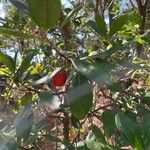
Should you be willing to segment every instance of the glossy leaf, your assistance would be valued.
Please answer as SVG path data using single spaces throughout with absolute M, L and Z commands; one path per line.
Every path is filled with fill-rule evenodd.
M 107 30 L 105 21 L 103 17 L 99 15 L 96 15 L 95 18 L 96 24 L 99 30 L 101 35 L 106 37 L 107 35 Z
M 102 113 L 101 120 L 103 124 L 104 133 L 108 140 L 110 137 L 111 137 L 114 132 L 115 128 L 116 130 L 115 121 L 115 115 L 114 111 L 108 109 L 106 110 Z
M 4 133 L 0 131 L 0 150 L 15 150 L 19 148 L 19 144 L 17 143 L 15 139 L 9 136 L 9 132 L 8 134 L 4 134 Z
M 108 144 L 103 144 L 99 142 L 94 140 L 91 140 L 86 142 L 87 146 L 90 150 L 121 150 L 119 148 Z
M 94 51 L 94 54 L 91 54 L 87 57 L 81 58 L 84 59 L 90 59 L 88 58 L 93 59 L 103 59 L 103 60 L 107 58 L 112 57 L 110 56 L 121 50 L 124 50 L 125 48 L 125 46 L 123 45 L 121 40 L 116 40 L 118 41 L 115 41 L 111 43 L 111 47 L 107 50 L 103 52 L 98 51 Z
M 31 103 L 32 99 L 32 93 L 27 93 L 26 95 L 21 98 L 21 105 L 24 106 L 29 105 L 27 104 Z
M 29 14 L 28 8 L 27 5 L 22 2 L 18 0 L 8 0 L 21 11 L 27 14 Z
M 0 22 L 5 22 L 6 20 L 4 18 L 0 17 Z
M 20 143 L 21 139 L 26 140 L 27 140 L 27 139 L 29 136 L 33 123 L 33 114 L 29 114 L 30 106 L 31 105 L 27 105 L 27 106 L 23 108 L 19 115 L 17 117 L 14 122 L 14 125 L 16 129 L 16 130 L 17 139 Z
M 41 78 L 35 81 L 33 81 L 32 85 L 33 83 L 33 87 L 34 86 L 46 83 L 50 82 L 51 78 L 51 76 L 47 75 L 42 77 Z
M 71 118 L 71 123 L 73 127 L 78 129 L 82 126 L 81 125 L 78 119 L 76 118 L 72 115 Z
M 134 149 L 135 150 L 145 150 L 144 144 L 141 132 L 140 131 L 140 130 L 135 123 L 136 122 L 134 122 L 127 117 L 122 114 L 124 113 L 120 113 L 116 115 L 115 118 L 115 122 L 118 129 L 124 137 L 131 145 Z
M 89 27 L 94 30 L 97 34 L 100 34 L 100 31 L 96 24 L 97 23 L 92 20 L 89 20 L 88 23 Z
M 34 115 L 32 114 L 28 115 L 27 113 L 27 115 L 21 118 L 15 126 L 16 130 L 17 140 L 20 141 L 21 141 L 22 138 L 24 141 L 27 140 L 30 134 L 32 126 L 33 126 L 33 121 Z
M 48 103 L 52 101 L 53 100 L 53 96 L 52 93 L 46 92 L 41 92 L 40 91 L 39 96 L 41 103 Z
M 109 84 L 107 85 L 111 84 L 110 77 L 110 72 L 112 68 L 112 67 L 109 63 L 104 60 L 100 59 L 95 59 L 97 60 L 85 60 L 87 61 L 83 60 L 82 61 L 78 60 L 72 60 L 73 66 L 74 64 L 75 69 L 87 78 L 92 81 L 94 81 L 100 85 L 104 85 Z
M 120 92 L 121 90 L 121 85 L 117 82 L 116 82 L 112 83 L 112 84 L 108 86 L 111 91 L 114 92 Z
M 91 150 L 106 150 L 104 145 L 103 144 L 99 142 L 94 140 L 91 140 L 86 142 L 87 147 Z
M 21 119 L 26 117 L 28 114 L 30 109 L 30 105 L 26 105 L 28 106 L 23 107 L 20 113 L 16 118 L 14 122 L 14 126 L 15 126 L 19 123 Z
M 93 133 L 98 141 L 104 144 L 106 144 L 107 143 L 103 134 L 101 130 L 96 126 L 92 124 L 90 127 L 91 128 Z
M 0 51 L 0 60 L 8 69 L 9 67 L 9 69 L 13 74 L 15 71 L 15 65 L 14 61 L 11 57 L 6 54 L 5 54 Z
M 0 150 L 17 150 L 19 147 L 18 143 L 13 141 L 9 141 L 7 142 L 1 142 L 3 143 L 0 142 L 1 143 L 0 146 Z
M 33 36 L 31 35 L 26 34 L 22 32 L 13 30 L 11 29 L 4 28 L 0 28 L 0 35 L 3 35 L 16 37 L 29 38 L 33 38 Z
M 32 60 L 35 54 L 32 52 L 30 52 L 23 60 L 17 72 L 17 73 L 19 76 L 20 78 L 26 70 L 30 67 L 31 63 Z
M 61 10 L 61 5 L 60 0 L 43 0 L 45 1 L 37 0 L 30 0 L 29 3 L 29 11 L 32 18 L 36 24 L 40 27 L 45 29 L 46 30 L 50 29 L 48 28 L 53 28 L 57 23 L 60 16 Z
M 62 142 L 61 139 L 60 139 L 57 137 L 50 135 L 44 135 L 44 136 L 48 141 L 53 142 Z
M 80 120 L 81 119 L 82 119 L 87 115 L 89 111 L 92 106 L 92 92 L 91 85 L 89 84 L 87 79 L 83 76 L 79 74 L 76 74 L 73 80 L 72 81 L 71 85 L 70 90 L 67 95 L 68 96 L 69 106 L 74 117 L 75 117 Z
M 146 96 L 142 98 L 141 101 L 144 105 L 145 104 L 150 105 L 150 97 Z
M 60 28 L 64 28 L 62 27 L 65 26 L 68 21 L 70 21 L 71 18 L 77 13 L 81 10 L 82 6 L 83 5 L 79 5 L 73 9 L 67 16 L 63 21 Z
M 2 119 L 0 122 L 0 131 L 5 127 L 8 125 L 9 121 L 9 119 L 7 117 L 6 119 Z
M 112 23 L 110 27 L 110 30 L 109 35 L 112 36 L 118 32 L 119 31 L 120 31 L 123 26 L 124 26 L 128 19 L 128 16 L 126 15 L 122 15 L 118 17 L 112 22 Z
M 143 135 L 144 143 L 147 150 L 150 145 L 150 114 L 147 114 L 143 116 L 143 120 L 141 130 Z

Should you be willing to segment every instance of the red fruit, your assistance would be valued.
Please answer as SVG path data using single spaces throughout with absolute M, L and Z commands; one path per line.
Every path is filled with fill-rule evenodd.
M 58 86 L 59 87 L 64 86 L 65 83 L 67 79 L 67 75 L 66 71 L 62 70 L 60 70 L 57 72 L 56 73 L 52 78 L 52 82 L 54 86 Z

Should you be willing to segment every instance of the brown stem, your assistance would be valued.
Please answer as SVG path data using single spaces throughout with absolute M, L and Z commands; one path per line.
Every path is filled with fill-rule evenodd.
M 23 84 L 25 83 L 20 82 L 21 85 L 29 91 L 36 92 L 34 93 L 39 93 L 39 91 L 30 87 L 27 86 Z
M 99 14 L 99 2 L 101 1 L 97 0 L 96 0 L 95 11 L 95 15 Z
M 63 125 L 64 127 L 63 132 L 65 141 L 69 141 L 69 116 L 67 112 L 64 112 L 64 116 L 65 118 L 63 120 Z
M 99 111 L 100 110 L 104 110 L 109 107 L 115 107 L 113 106 L 117 107 L 116 106 L 120 108 L 121 108 L 123 107 L 119 104 L 111 103 L 104 106 L 101 106 L 91 112 L 90 114 L 93 114 Z
M 57 52 L 59 56 L 65 59 L 69 62 L 71 62 L 71 60 L 59 51 L 60 50 L 56 48 L 53 44 L 48 38 L 46 35 L 43 31 L 41 31 L 44 37 L 52 48 Z
M 112 7 L 115 0 L 112 0 L 109 4 L 107 9 L 110 9 Z
M 133 2 L 131 1 L 133 0 L 129 0 L 133 8 L 136 8 Z
M 141 21 L 139 29 L 139 34 L 142 35 L 143 35 L 145 31 L 146 21 L 147 9 L 147 5 L 149 1 L 150 0 L 146 0 L 144 4 L 145 5 L 143 5 L 141 0 L 136 0 L 138 7 L 139 12 L 141 19 Z M 136 53 L 137 57 L 141 57 L 142 53 L 143 53 L 144 49 L 143 45 L 139 43 L 137 43 L 136 48 Z

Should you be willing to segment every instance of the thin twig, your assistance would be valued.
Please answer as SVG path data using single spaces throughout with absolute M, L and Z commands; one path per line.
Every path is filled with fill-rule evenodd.
M 112 6 L 115 0 L 112 0 L 109 4 L 108 9 L 107 7 L 108 11 Z
M 99 107 L 91 112 L 91 113 L 88 115 L 93 114 L 99 111 L 99 110 L 103 110 L 109 107 L 111 107 L 115 106 L 116 108 L 116 106 L 120 108 L 121 106 L 122 108 L 122 106 L 115 103 L 112 103 L 102 106 Z
M 146 10 L 147 5 L 148 7 L 149 0 L 146 0 L 144 6 Z
M 133 0 L 129 0 L 133 8 L 136 8 L 133 2 L 131 1 Z
M 59 56 L 65 59 L 69 62 L 71 62 L 71 60 L 59 51 L 48 38 L 44 32 L 42 31 L 41 31 L 44 37 L 52 48 L 57 52 Z
M 24 87 L 29 91 L 32 91 L 36 93 L 39 93 L 39 91 L 30 87 L 27 86 L 20 82 L 20 84 Z

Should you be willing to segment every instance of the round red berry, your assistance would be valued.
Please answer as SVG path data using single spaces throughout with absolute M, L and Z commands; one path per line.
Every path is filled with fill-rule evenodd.
M 67 72 L 64 70 L 60 70 L 57 72 L 56 73 L 52 78 L 52 81 L 54 86 L 58 86 L 59 87 L 64 86 L 65 83 L 67 79 Z

